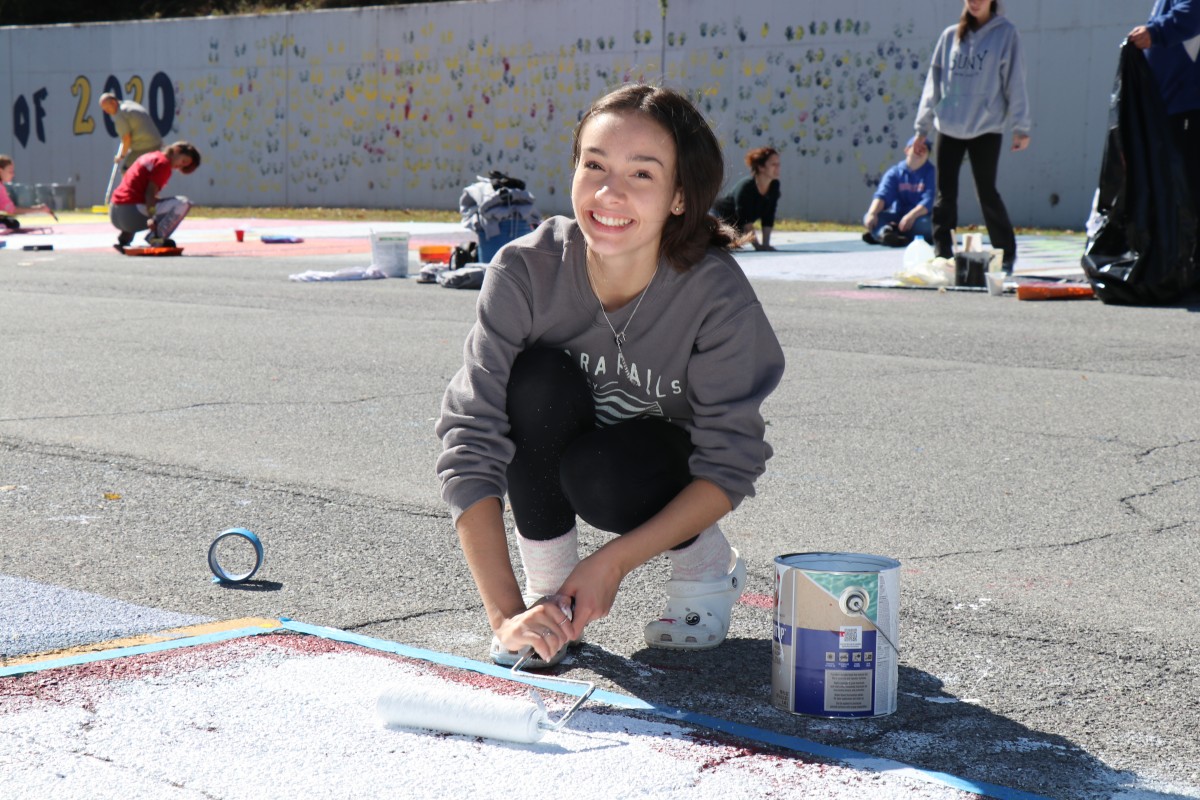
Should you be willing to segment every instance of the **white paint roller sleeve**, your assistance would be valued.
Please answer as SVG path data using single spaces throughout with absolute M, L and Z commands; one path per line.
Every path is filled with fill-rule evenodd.
M 547 719 L 545 711 L 532 702 L 487 694 L 475 690 L 413 685 L 393 685 L 382 691 L 377 703 L 377 712 L 384 725 L 411 728 L 417 728 L 524 743 L 534 743 L 542 738 Z

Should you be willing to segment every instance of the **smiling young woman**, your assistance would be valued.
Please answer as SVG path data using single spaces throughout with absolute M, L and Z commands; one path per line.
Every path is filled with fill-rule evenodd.
M 513 664 L 522 648 L 533 648 L 542 666 L 557 663 L 590 622 L 608 615 L 622 580 L 634 568 L 665 553 L 672 565 L 665 610 L 644 629 L 649 646 L 686 649 L 714 648 L 727 636 L 731 609 L 744 588 L 745 566 L 717 522 L 750 494 L 771 453 L 759 407 L 783 376 L 783 351 L 747 278 L 728 252 L 737 234 L 708 213 L 724 176 L 720 147 L 702 114 L 678 91 L 630 84 L 595 101 L 576 129 L 571 197 L 576 218 L 552 217 L 532 233 L 505 246 L 488 269 L 462 367 L 448 385 L 436 429 L 444 448 L 436 470 L 494 634 L 491 655 L 498 663 Z M 578 555 L 578 519 L 615 536 L 584 559 Z M 508 552 L 502 500 L 508 495 L 525 582 L 519 586 Z

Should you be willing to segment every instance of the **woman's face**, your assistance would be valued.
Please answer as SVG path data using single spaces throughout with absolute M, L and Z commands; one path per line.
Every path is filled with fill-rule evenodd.
M 964 8 L 974 17 L 981 22 L 985 22 L 991 16 L 991 6 L 992 0 L 964 0 Z
M 171 152 L 168 157 L 172 167 L 177 170 L 185 170 L 192 165 L 193 160 L 191 156 L 180 152 Z
M 579 160 L 574 173 L 571 196 L 575 217 L 592 253 L 603 259 L 635 260 L 639 263 L 657 264 L 659 246 L 664 225 L 672 214 L 682 213 L 683 195 L 676 183 L 676 153 L 672 135 L 654 120 L 640 113 L 603 113 L 588 119 L 579 135 Z
M 780 175 L 781 161 L 779 154 L 775 153 L 768 158 L 764 163 L 761 170 L 762 174 L 771 180 L 778 180 Z
M 0 181 L 7 183 L 12 183 L 15 173 L 15 165 L 11 163 L 0 169 Z

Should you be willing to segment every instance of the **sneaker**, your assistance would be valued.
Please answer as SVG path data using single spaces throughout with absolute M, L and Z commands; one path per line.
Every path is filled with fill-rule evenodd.
M 154 236 L 147 236 L 147 246 L 156 248 L 168 246 L 164 243 L 168 240 Z
M 124 245 L 118 242 L 112 245 L 115 250 L 124 255 L 126 249 Z
M 914 238 L 903 233 L 893 225 L 888 225 L 882 233 L 881 242 L 884 246 L 893 247 L 906 247 Z
M 494 635 L 489 650 L 489 655 L 494 663 L 500 666 L 511 667 L 515 665 L 523 655 L 523 651 L 510 651 L 505 648 Z M 522 667 L 528 669 L 545 669 L 555 666 L 561 662 L 565 656 L 569 645 L 565 645 L 548 661 L 535 654 Z
M 880 243 L 878 239 L 874 236 L 872 232 L 868 231 L 862 234 L 862 240 L 866 243 L 872 245 L 876 245 Z
M 666 585 L 668 597 L 667 605 L 660 618 L 647 624 L 644 630 L 645 641 L 651 648 L 701 650 L 714 648 L 724 641 L 728 633 L 732 607 L 744 591 L 746 568 L 736 549 L 732 549 L 735 565 L 724 577 L 708 581 L 693 581 L 671 580 Z

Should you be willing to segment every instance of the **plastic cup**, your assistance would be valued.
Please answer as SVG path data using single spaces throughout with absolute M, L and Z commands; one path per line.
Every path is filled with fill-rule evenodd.
M 1004 291 L 1004 280 L 1008 277 L 1006 273 L 1002 271 L 993 271 L 985 273 L 987 289 L 990 295 L 997 296 L 1003 295 Z
M 235 229 L 234 233 L 236 238 L 236 242 L 244 242 L 244 237 L 245 231 L 241 229 Z

